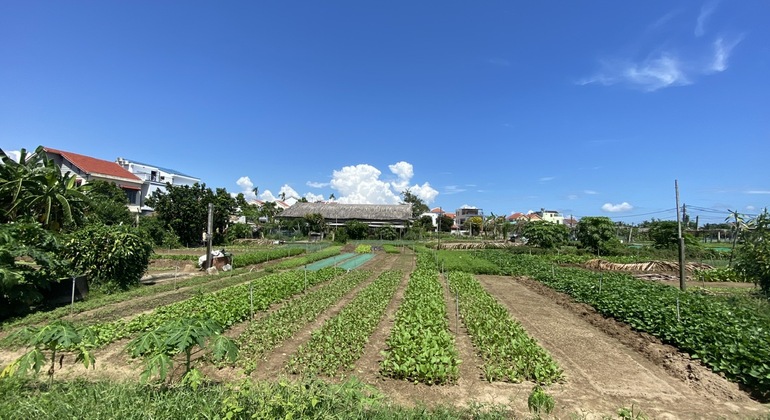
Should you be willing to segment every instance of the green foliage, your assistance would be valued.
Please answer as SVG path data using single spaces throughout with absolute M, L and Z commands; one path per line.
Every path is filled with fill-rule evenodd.
M 169 249 L 182 247 L 179 237 L 158 217 L 154 215 L 148 216 L 141 216 L 139 220 L 139 228 L 143 231 L 145 236 L 151 239 L 155 247 L 165 248 Z
M 245 239 L 253 237 L 253 230 L 251 226 L 247 224 L 243 223 L 235 223 L 227 228 L 225 235 L 225 242 L 229 244 L 234 243 L 236 239 Z
M 417 219 L 422 214 L 430 211 L 430 209 L 424 202 L 424 201 L 415 195 L 408 189 L 407 189 L 401 193 L 404 203 L 412 204 L 412 218 Z
M 536 221 L 525 224 L 521 234 L 528 239 L 526 244 L 543 248 L 555 248 L 567 243 L 569 234 L 568 228 L 564 225 L 543 221 Z
M 463 227 L 469 231 L 470 236 L 477 235 L 481 232 L 481 229 L 483 225 L 483 219 L 479 216 L 474 216 L 466 219 Z
M 313 332 L 310 340 L 299 348 L 288 364 L 291 373 L 314 374 L 321 374 L 332 377 L 344 370 L 350 370 L 362 354 L 370 336 L 374 332 L 402 277 L 402 273 L 398 271 L 386 271 L 362 291 L 336 316 L 325 323 L 320 329 Z
M 339 384 L 313 379 L 294 381 L 283 379 L 264 381 L 246 380 L 232 384 L 210 384 L 197 389 L 174 384 L 161 388 L 145 386 L 134 381 L 125 382 L 80 380 L 72 381 L 57 381 L 49 387 L 41 387 L 31 381 L 0 381 L 0 418 L 13 419 L 58 420 L 63 419 L 96 420 L 107 419 L 189 419 L 358 419 L 381 420 L 420 419 L 502 419 L 513 417 L 503 406 L 484 406 L 475 404 L 467 408 L 457 408 L 440 405 L 432 408 L 398 406 L 384 398 L 380 391 L 351 377 Z
M 389 225 L 385 225 L 377 229 L 374 234 L 378 239 L 383 240 L 393 240 L 398 239 L 398 233 L 394 227 Z
M 224 327 L 214 319 L 192 318 L 180 318 L 170 320 L 149 331 L 145 332 L 130 342 L 126 348 L 130 355 L 135 358 L 139 357 L 145 359 L 146 367 L 141 376 L 141 380 L 146 383 L 153 377 L 157 377 L 161 381 L 165 381 L 173 366 L 173 358 L 180 354 L 184 354 L 185 370 L 182 381 L 195 388 L 201 383 L 200 372 L 192 368 L 191 363 L 193 349 L 197 347 L 208 352 L 213 361 L 218 362 L 224 360 L 234 362 L 238 354 L 238 348 L 234 341 L 222 335 Z
M 149 263 L 149 259 L 152 252 L 152 243 L 136 231 L 126 226 L 90 225 L 70 235 L 64 246 L 63 255 L 72 260 L 72 268 L 82 273 L 87 273 L 91 282 L 96 285 L 111 286 L 124 290 L 138 283 Z
M 119 224 L 124 224 L 129 225 L 134 223 L 134 219 L 129 211 L 127 206 L 128 200 L 126 193 L 115 184 L 108 182 L 99 180 L 95 180 L 85 184 L 83 188 L 88 199 L 88 214 L 90 222 L 97 222 L 108 225 Z
M 770 295 L 770 215 L 765 208 L 762 213 L 748 223 L 748 228 L 743 234 L 743 242 L 737 250 L 736 270 L 739 271 L 749 279 L 759 286 L 766 295 Z
M 535 385 L 530 394 L 527 401 L 529 411 L 533 413 L 538 417 L 542 414 L 550 414 L 555 407 L 555 403 L 553 397 L 545 392 L 545 391 L 540 385 Z
M 48 159 L 43 147 L 39 146 L 31 156 L 25 149 L 21 150 L 19 163 L 2 153 L 2 164 L 0 164 L 0 222 L 10 222 L 26 218 L 35 220 L 48 230 L 57 231 L 75 228 L 83 223 L 87 199 L 77 184 L 77 179 L 71 172 L 62 173 L 52 160 Z
M 472 251 L 446 250 L 438 250 L 437 254 L 439 261 L 439 268 L 445 272 L 458 271 L 479 274 L 500 274 L 500 270 L 497 266 L 482 258 L 480 258 Z
M 372 251 L 372 246 L 368 244 L 359 244 L 361 245 L 357 245 L 355 249 L 355 253 L 360 254 L 371 253 Z
M 716 372 L 722 372 L 728 378 L 741 384 L 758 396 L 770 396 L 770 366 L 766 362 L 770 357 L 770 316 L 765 312 L 759 312 L 756 305 L 748 305 L 742 300 L 727 301 L 717 297 L 695 292 L 682 292 L 675 288 L 657 283 L 639 280 L 623 273 L 601 272 L 601 287 L 599 274 L 584 269 L 556 267 L 546 260 L 535 256 L 513 255 L 505 252 L 489 250 L 480 255 L 499 265 L 509 275 L 527 275 L 559 291 L 569 294 L 577 301 L 591 305 L 600 313 L 626 323 L 634 329 L 652 334 L 665 342 L 676 346 Z
M 326 310 L 370 275 L 371 273 L 364 271 L 351 271 L 342 276 L 337 277 L 329 283 L 298 298 L 291 301 L 266 317 L 251 323 L 238 339 L 244 353 L 249 355 L 248 359 L 240 361 L 249 372 L 256 367 L 256 360 L 260 360 L 267 352 L 272 350 L 279 344 L 290 337 L 301 328 L 316 319 L 320 313 Z M 311 272 L 303 272 L 310 277 Z
M 296 271 L 277 273 L 262 277 L 260 273 L 251 274 L 256 281 L 243 283 L 207 294 L 202 293 L 187 300 L 160 307 L 150 313 L 145 313 L 128 320 L 120 320 L 92 325 L 91 329 L 94 333 L 88 344 L 93 346 L 103 346 L 119 339 L 130 337 L 136 333 L 156 328 L 167 321 L 187 317 L 194 317 L 214 320 L 224 326 L 228 327 L 249 317 L 252 311 L 264 311 L 272 304 L 302 291 L 309 287 L 332 278 L 336 271 L 329 269 L 313 272 Z
M 660 249 L 676 249 L 678 246 L 678 226 L 676 221 L 662 221 L 658 220 L 651 223 L 650 222 L 649 233 L 650 240 L 653 241 L 653 247 Z M 685 241 L 685 248 L 694 250 L 703 247 L 694 236 L 683 231 L 683 237 Z
M 88 332 L 87 330 L 77 329 L 68 321 L 58 320 L 41 327 L 26 327 L 9 336 L 8 340 L 32 348 L 30 350 L 4 369 L 0 374 L 0 378 L 17 375 L 23 376 L 33 371 L 37 374 L 45 364 L 46 352 L 49 354 L 50 366 L 47 373 L 51 382 L 53 378 L 58 354 L 64 352 L 75 353 L 77 362 L 82 362 L 86 368 L 94 366 L 95 360 L 89 351 L 82 343 L 83 334 Z
M 705 282 L 742 282 L 746 281 L 745 277 L 741 273 L 730 267 L 720 267 L 706 270 L 697 270 L 693 273 L 697 281 Z
M 325 259 L 340 254 L 342 247 L 340 246 L 332 246 L 303 256 L 298 258 L 294 258 L 279 262 L 272 268 L 279 269 L 287 269 L 300 267 L 307 264 Z
M 476 350 L 484 363 L 482 368 L 488 381 L 506 381 L 517 382 L 528 380 L 540 384 L 548 384 L 558 381 L 562 375 L 562 371 L 551 357 L 535 340 L 528 336 L 523 327 L 509 315 L 508 310 L 496 301 L 494 297 L 487 293 L 470 273 L 450 272 L 449 283 L 452 292 L 457 295 L 460 313 Z
M 383 249 L 386 253 L 391 254 L 400 254 L 402 249 L 395 245 L 391 244 L 383 244 Z
M 322 215 L 318 213 L 312 213 L 304 216 L 304 220 L 302 224 L 302 232 L 305 234 L 309 234 L 310 232 L 314 232 L 321 233 L 326 231 L 327 227 L 326 221 Z
M 192 186 L 185 185 L 177 186 L 167 184 L 165 193 L 157 189 L 147 200 L 146 204 L 154 209 L 158 218 L 178 236 L 184 246 L 195 246 L 201 244 L 202 240 L 201 233 L 207 230 L 208 204 L 212 203 L 214 207 L 213 221 L 214 243 L 221 244 L 224 240 L 224 233 L 229 223 L 230 216 L 236 214 L 237 204 L 235 199 L 223 188 L 217 188 L 215 193 L 204 184 L 196 183 Z
M 616 227 L 613 221 L 607 217 L 583 217 L 577 225 L 575 234 L 582 247 L 590 250 L 595 254 L 599 253 L 605 255 L 615 252 L 620 244 L 616 236 Z
M 456 381 L 459 374 L 459 361 L 453 335 L 449 332 L 443 288 L 439 282 L 437 269 L 431 255 L 427 253 L 419 253 L 417 259 L 417 268 L 412 272 L 403 301 L 396 315 L 396 319 L 387 342 L 388 349 L 385 353 L 385 358 L 381 363 L 381 373 L 385 376 L 430 384 L 444 384 Z
M 25 312 L 32 305 L 40 302 L 42 298 L 42 291 L 48 289 L 51 281 L 66 276 L 68 264 L 59 257 L 60 248 L 54 236 L 48 231 L 43 229 L 41 225 L 35 222 L 27 223 L 17 222 L 15 223 L 0 224 L 0 320 L 17 313 Z
M 367 224 L 356 220 L 352 220 L 345 223 L 345 230 L 347 237 L 351 240 L 360 240 L 364 239 L 368 236 L 369 228 Z

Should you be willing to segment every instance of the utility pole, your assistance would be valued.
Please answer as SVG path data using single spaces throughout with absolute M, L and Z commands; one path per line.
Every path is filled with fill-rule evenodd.
M 684 291 L 686 287 L 685 284 L 685 248 L 684 239 L 682 233 L 682 222 L 679 211 L 679 194 L 678 181 L 675 179 L 676 205 L 677 222 L 678 230 L 678 242 L 679 270 L 680 290 Z
M 211 267 L 212 262 L 212 258 L 211 254 L 212 252 L 213 216 L 213 203 L 209 203 L 208 206 L 207 232 L 206 238 L 207 250 L 206 258 L 207 266 L 206 264 L 207 269 Z

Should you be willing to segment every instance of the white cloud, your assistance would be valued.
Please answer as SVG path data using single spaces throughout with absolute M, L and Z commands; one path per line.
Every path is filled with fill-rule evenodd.
M 747 194 L 770 194 L 770 190 L 749 190 L 744 192 Z
M 325 201 L 325 197 L 323 195 L 310 193 L 306 193 L 304 197 L 310 202 L 312 202 Z
M 235 183 L 240 187 L 245 199 L 249 201 L 253 200 L 257 198 L 253 191 L 254 185 L 248 176 L 241 176 Z
M 715 10 L 717 5 L 717 1 L 710 1 L 702 6 L 700 12 L 696 21 L 696 25 L 694 31 L 694 35 L 697 37 L 702 37 L 705 33 L 705 27 L 709 18 Z
M 264 190 L 259 196 L 262 201 L 271 202 L 277 201 L 278 199 L 274 196 L 270 190 Z
M 278 196 L 281 197 L 282 195 L 287 199 L 292 197 L 298 199 L 300 198 L 300 194 L 295 190 L 287 184 L 285 184 L 280 188 Z
M 12 151 L 5 151 L 6 154 L 9 158 L 18 163 L 20 159 L 21 152 L 19 151 L 14 151 L 16 150 Z
M 313 188 L 322 188 L 327 187 L 331 184 L 327 183 L 317 182 L 312 181 L 308 181 L 307 180 L 306 185 Z
M 366 164 L 361 164 L 353 166 L 347 166 L 333 172 L 332 179 L 330 183 L 331 188 L 338 192 L 336 202 L 352 204 L 396 204 L 401 202 L 401 192 L 408 189 L 416 196 L 428 204 L 434 201 L 439 192 L 430 186 L 429 182 L 409 185 L 414 173 L 412 164 L 402 161 L 389 166 L 390 170 L 397 178 L 390 182 L 380 179 L 382 172 L 373 166 Z
M 444 188 L 444 194 L 450 195 L 460 193 L 467 191 L 467 189 L 460 187 L 456 185 L 450 185 L 445 187 Z
M 408 187 L 409 182 L 413 176 L 413 165 L 403 161 L 394 164 L 389 166 L 390 171 L 397 176 L 397 180 L 390 183 L 399 192 L 406 190 Z
M 575 194 L 571 194 L 566 197 L 570 200 L 576 200 L 580 197 L 579 196 Z
M 459 208 L 464 209 L 477 209 L 477 207 L 476 206 L 472 206 L 467 204 L 464 204 Z
M 616 212 L 624 212 L 632 210 L 633 206 L 627 202 L 624 202 L 620 204 L 616 204 L 606 203 L 601 207 L 602 211 L 615 213 Z
M 584 193 L 588 195 L 598 195 L 599 193 L 597 191 L 591 190 L 584 190 Z
M 692 83 L 684 72 L 682 64 L 679 59 L 671 54 L 664 53 L 657 57 L 646 59 L 639 63 L 635 63 L 627 61 L 607 61 L 602 63 L 603 70 L 591 77 L 580 81 L 580 85 L 597 84 L 607 86 L 622 84 L 650 92 L 666 87 L 686 85 Z
M 748 205 L 747 207 L 746 205 L 746 210 L 751 211 L 757 210 L 756 209 L 756 207 L 752 205 Z
M 347 166 L 333 172 L 331 183 L 331 187 L 339 192 L 340 196 L 337 201 L 341 203 L 352 204 L 397 204 L 400 197 L 392 192 L 390 183 L 385 182 L 379 179 L 381 171 L 371 165 L 365 164 L 360 164 L 355 166 Z
M 727 68 L 727 62 L 731 53 L 733 48 L 742 40 L 742 36 L 733 41 L 727 42 L 722 37 L 718 37 L 713 44 L 714 52 L 713 59 L 708 70 L 711 72 L 724 72 Z
M 541 182 L 548 182 L 553 180 L 557 178 L 556 177 L 550 176 L 546 177 L 542 177 L 538 180 Z

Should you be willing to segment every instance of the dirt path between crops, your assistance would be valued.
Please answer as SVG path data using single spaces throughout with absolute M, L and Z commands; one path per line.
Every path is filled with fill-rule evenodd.
M 568 297 L 529 279 L 497 276 L 476 276 L 487 291 L 497 298 L 537 341 L 548 350 L 563 369 L 567 380 L 548 389 L 556 402 L 556 416 L 577 412 L 611 414 L 621 407 L 636 407 L 652 418 L 747 417 L 768 413 L 766 407 L 752 400 L 734 384 L 713 373 L 670 346 L 664 345 L 652 337 L 636 333 L 624 324 L 606 319 L 585 305 L 575 303 Z

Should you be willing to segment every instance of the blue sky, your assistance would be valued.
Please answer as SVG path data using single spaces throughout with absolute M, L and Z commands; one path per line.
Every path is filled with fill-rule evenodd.
M 0 147 L 9 151 L 43 145 L 109 160 L 121 157 L 173 168 L 235 193 L 258 187 L 262 198 L 296 195 L 318 200 L 333 194 L 342 202 L 394 203 L 407 187 L 431 205 L 450 211 L 463 206 L 479 207 L 488 215 L 547 209 L 578 217 L 603 215 L 625 222 L 675 218 L 674 179 L 679 181 L 681 200 L 703 222 L 722 222 L 728 209 L 755 214 L 770 203 L 770 175 L 766 169 L 770 147 L 770 1 L 741 1 L 439 2 L 387 1 L 262 2 L 138 1 L 0 1 Z

